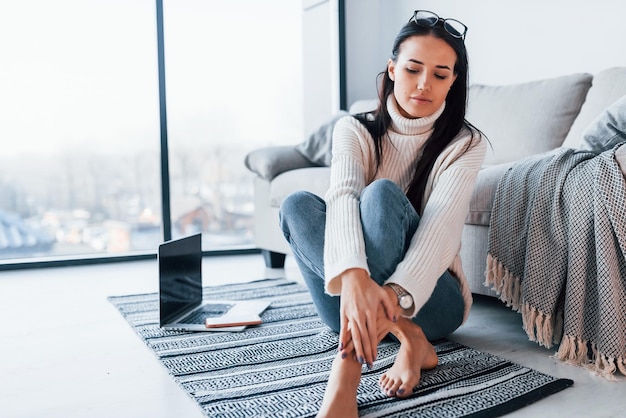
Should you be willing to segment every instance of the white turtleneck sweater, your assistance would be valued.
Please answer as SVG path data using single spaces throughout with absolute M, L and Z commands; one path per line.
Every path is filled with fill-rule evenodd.
M 407 191 L 426 141 L 432 133 L 434 123 L 444 110 L 445 104 L 433 114 L 424 118 L 409 119 L 400 115 L 394 95 L 389 95 L 387 103 L 392 123 L 383 142 L 382 160 L 377 172 L 374 141 L 365 127 L 355 117 L 347 116 L 339 120 L 335 126 L 333 136 L 330 186 L 325 196 L 327 207 L 327 221 L 325 233 L 325 285 L 327 293 L 337 296 L 341 291 L 341 274 L 350 268 L 361 268 L 369 272 L 360 217 L 359 202 L 362 190 L 376 179 L 388 179 L 399 185 L 402 190 Z M 476 178 L 486 153 L 486 140 L 477 133 L 472 140 L 472 135 L 465 127 L 436 160 L 427 182 L 422 205 L 422 214 L 418 228 L 411 241 L 406 255 L 386 282 L 397 283 L 413 296 L 415 309 L 411 316 L 415 316 L 429 299 L 440 276 L 448 269 L 458 278 L 465 303 L 464 321 L 468 316 L 472 298 L 459 255 L 462 232 Z

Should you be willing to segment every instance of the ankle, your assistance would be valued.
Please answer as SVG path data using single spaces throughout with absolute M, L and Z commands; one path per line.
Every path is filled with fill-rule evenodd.
M 416 324 L 411 320 L 405 317 L 402 317 L 397 320 L 393 329 L 392 328 L 392 333 L 401 343 L 410 338 L 412 340 L 416 338 L 426 340 L 425 334 L 420 326 Z

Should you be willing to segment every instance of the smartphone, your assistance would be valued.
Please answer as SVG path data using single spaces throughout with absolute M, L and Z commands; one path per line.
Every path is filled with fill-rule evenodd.
M 205 322 L 206 328 L 212 328 L 233 327 L 242 326 L 257 325 L 262 323 L 261 318 L 257 315 L 253 315 L 249 314 L 247 315 L 228 316 L 223 317 L 211 318 L 206 318 Z

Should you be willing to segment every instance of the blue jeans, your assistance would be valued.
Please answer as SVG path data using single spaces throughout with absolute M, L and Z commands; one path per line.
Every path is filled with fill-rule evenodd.
M 360 198 L 360 212 L 369 269 L 372 279 L 381 286 L 385 282 L 405 255 L 411 240 L 419 224 L 420 218 L 400 188 L 390 180 L 377 180 L 365 188 Z M 321 320 L 337 333 L 340 328 L 340 297 L 326 294 L 324 288 L 324 246 L 326 218 L 326 205 L 323 199 L 309 192 L 300 191 L 289 195 L 283 202 L 280 209 L 280 225 L 293 253 Z M 423 330 L 427 338 L 431 341 L 447 336 L 461 325 L 464 311 L 464 302 L 458 281 L 451 273 L 447 271 L 439 278 L 433 293 L 427 302 L 413 319 Z

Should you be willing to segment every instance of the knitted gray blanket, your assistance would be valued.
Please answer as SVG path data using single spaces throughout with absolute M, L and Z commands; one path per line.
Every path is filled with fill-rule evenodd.
M 509 306 L 522 313 L 524 328 L 531 340 L 550 348 L 554 343 L 560 345 L 556 357 L 566 362 L 587 367 L 612 380 L 617 369 L 626 376 L 626 183 L 614 156 L 618 146 L 601 154 L 564 148 L 519 162 L 502 176 L 496 194 L 490 224 L 487 270 L 487 282 Z

